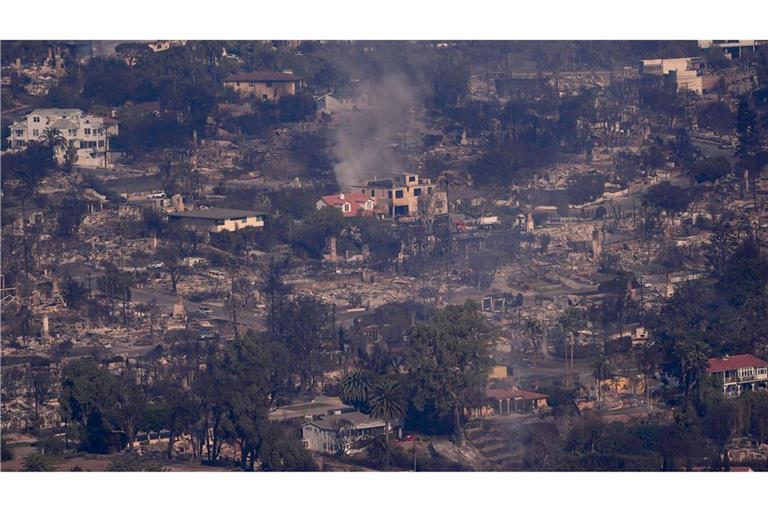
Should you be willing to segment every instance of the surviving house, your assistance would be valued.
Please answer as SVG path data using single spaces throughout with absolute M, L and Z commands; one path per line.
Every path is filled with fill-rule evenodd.
M 302 79 L 290 72 L 256 71 L 254 72 L 245 72 L 233 74 L 223 80 L 224 86 L 234 90 L 243 96 L 253 97 L 263 100 L 276 101 L 285 96 L 294 95 L 301 87 Z
M 225 231 L 234 231 L 245 228 L 262 228 L 265 224 L 266 215 L 262 213 L 252 211 L 221 208 L 211 208 L 187 211 L 172 212 L 167 215 L 170 223 L 181 223 L 185 225 L 204 229 L 209 232 L 214 233 Z
M 54 129 L 77 149 L 77 165 L 85 167 L 103 167 L 106 163 L 106 155 L 109 150 L 109 138 L 118 134 L 118 125 L 114 120 L 85 114 L 78 109 L 45 108 L 47 109 L 35 109 L 22 120 L 11 125 L 8 140 L 10 149 L 23 149 L 31 142 L 40 140 L 46 129 Z M 57 151 L 57 160 L 63 161 L 66 150 L 59 147 Z
M 345 217 L 364 216 L 368 216 L 373 215 L 379 211 L 376 209 L 377 199 L 372 197 L 366 196 L 361 193 L 341 193 L 336 195 L 323 196 L 314 204 L 318 210 L 327 207 L 332 207 L 341 210 Z
M 704 59 L 700 57 L 688 57 L 684 58 L 660 59 L 650 59 L 642 60 L 640 66 L 641 73 L 645 75 L 655 75 L 665 77 L 673 80 L 678 90 L 683 91 L 691 91 L 699 94 L 703 94 L 713 89 L 719 83 L 719 78 L 712 74 L 706 73 Z
M 366 92 L 362 92 L 357 88 L 353 87 L 345 90 L 334 91 L 315 98 L 316 110 L 318 114 L 324 113 L 329 114 L 337 114 L 350 111 L 363 110 L 371 107 L 370 97 Z
M 354 451 L 359 442 L 375 438 L 384 434 L 386 425 L 383 420 L 373 419 L 370 416 L 357 411 L 348 411 L 336 410 L 332 413 L 317 419 L 309 419 L 302 425 L 302 439 L 305 447 L 312 451 L 329 454 L 348 454 Z
M 739 396 L 744 390 L 768 390 L 768 362 L 749 354 L 733 355 L 720 358 L 709 358 L 707 373 L 718 378 L 725 395 L 729 397 Z
M 420 178 L 417 174 L 404 173 L 395 175 L 391 179 L 375 180 L 367 181 L 364 185 L 352 187 L 353 191 L 375 199 L 384 209 L 387 217 L 396 219 L 411 218 L 417 218 L 424 215 L 434 216 L 448 213 L 447 198 L 445 192 L 439 191 L 429 178 Z
M 497 415 L 507 415 L 513 413 L 529 412 L 548 408 L 547 395 L 532 391 L 524 390 L 520 389 L 516 386 L 509 386 L 503 381 L 494 386 L 493 384 L 486 389 L 485 396 L 488 400 L 495 411 Z

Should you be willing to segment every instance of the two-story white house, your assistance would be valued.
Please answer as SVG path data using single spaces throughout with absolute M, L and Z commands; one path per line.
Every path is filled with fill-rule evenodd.
M 109 166 L 106 157 L 109 147 L 109 138 L 118 134 L 118 124 L 110 119 L 106 119 L 100 116 L 88 115 L 77 109 L 46 108 L 48 109 L 35 109 L 22 120 L 10 125 L 9 147 L 13 150 L 24 149 L 30 142 L 39 141 L 47 128 L 56 129 L 69 142 L 73 142 L 78 156 L 77 165 L 85 167 L 102 167 Z M 63 162 L 65 151 L 59 150 L 57 154 L 57 159 Z
M 745 390 L 768 390 L 768 362 L 749 354 L 740 354 L 742 355 L 727 356 L 709 359 L 707 373 L 718 378 L 725 395 L 729 397 L 738 396 Z

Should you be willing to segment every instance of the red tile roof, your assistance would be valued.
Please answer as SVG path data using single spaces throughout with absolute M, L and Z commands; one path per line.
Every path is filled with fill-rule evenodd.
M 712 373 L 722 372 L 728 370 L 734 370 L 742 368 L 759 367 L 768 367 L 768 362 L 760 359 L 750 354 L 742 354 L 740 355 L 727 356 L 723 358 L 710 358 L 708 362 L 708 367 L 707 372 Z
M 349 212 L 344 212 L 344 217 L 350 217 L 360 215 L 372 215 L 376 209 L 376 199 L 367 196 L 361 193 L 354 192 L 350 193 L 322 196 L 321 200 L 328 205 L 341 209 L 345 203 L 350 203 L 351 209 Z M 374 207 L 372 210 L 366 210 L 364 205 L 368 200 L 372 200 Z
M 266 71 L 257 71 L 253 72 L 244 72 L 233 74 L 223 80 L 226 82 L 238 81 L 251 82 L 265 82 L 269 81 L 274 82 L 290 82 L 301 81 L 301 78 L 296 75 L 289 73 Z

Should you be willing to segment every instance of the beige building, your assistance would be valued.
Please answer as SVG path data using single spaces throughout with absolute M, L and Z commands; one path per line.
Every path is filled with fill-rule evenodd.
M 202 228 L 211 233 L 217 233 L 225 231 L 235 231 L 246 228 L 263 228 L 265 224 L 266 215 L 262 213 L 250 211 L 219 208 L 204 209 L 178 212 L 173 212 L 168 214 L 169 221 L 173 223 L 179 222 L 192 227 Z
M 302 80 L 291 72 L 256 71 L 239 73 L 230 76 L 223 81 L 224 86 L 233 89 L 241 95 L 260 99 L 264 101 L 276 101 L 285 96 L 293 95 L 301 89 Z
M 383 207 L 386 215 L 391 218 L 398 219 L 416 218 L 427 215 L 435 216 L 449 213 L 446 193 L 437 189 L 428 178 L 421 178 L 416 174 L 405 173 L 395 175 L 390 179 L 366 181 L 365 185 L 351 187 L 353 191 L 375 199 L 378 205 Z
M 106 155 L 109 150 L 110 137 L 118 135 L 118 125 L 113 119 L 85 114 L 78 109 L 46 108 L 34 110 L 23 119 L 10 126 L 10 135 L 7 139 L 9 146 L 12 150 L 20 150 L 25 148 L 32 142 L 39 142 L 46 129 L 58 130 L 59 134 L 72 143 L 77 152 L 78 159 L 76 165 L 83 167 L 103 167 L 107 165 Z M 57 149 L 56 157 L 59 162 L 64 161 L 65 150 Z
M 678 90 L 687 90 L 702 94 L 712 88 L 716 83 L 716 78 L 710 75 L 704 74 L 704 60 L 700 57 L 688 57 L 684 58 L 660 59 L 647 59 L 641 61 L 641 73 L 648 75 L 669 76 L 674 79 Z

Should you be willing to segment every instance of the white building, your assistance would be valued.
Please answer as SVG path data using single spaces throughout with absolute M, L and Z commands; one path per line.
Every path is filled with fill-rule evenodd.
M 678 89 L 693 91 L 701 95 L 707 89 L 707 85 L 703 71 L 704 63 L 702 58 L 698 57 L 687 57 L 685 58 L 657 59 L 646 59 L 641 61 L 641 73 L 648 75 L 669 75 L 673 76 Z
M 22 120 L 11 125 L 8 140 L 11 149 L 24 149 L 30 142 L 39 141 L 46 128 L 56 129 L 67 141 L 72 142 L 77 149 L 77 165 L 85 167 L 106 167 L 106 154 L 109 149 L 109 138 L 118 134 L 118 126 L 113 120 L 106 120 L 102 117 L 84 114 L 80 109 L 69 109 L 49 108 L 47 109 L 35 109 Z M 59 150 L 57 154 L 57 160 L 63 161 L 65 151 Z

